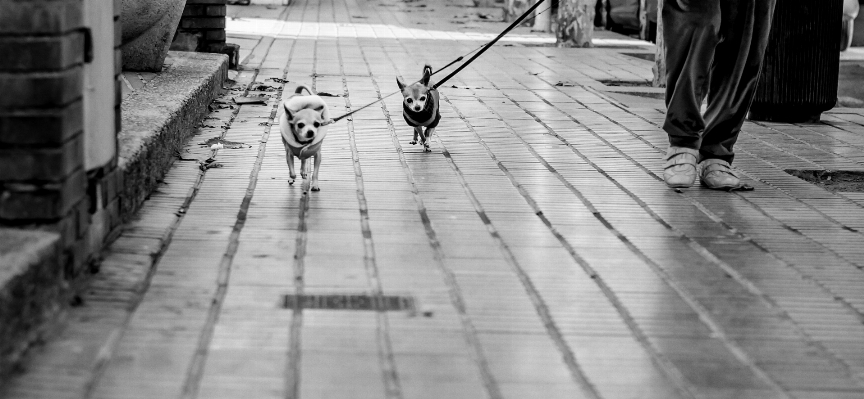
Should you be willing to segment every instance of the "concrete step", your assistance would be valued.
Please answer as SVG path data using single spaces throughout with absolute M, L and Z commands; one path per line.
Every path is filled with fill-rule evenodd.
M 219 93 L 228 74 L 228 59 L 226 55 L 217 54 L 171 51 L 166 61 L 169 65 L 161 72 L 148 78 L 143 84 L 124 96 L 122 104 L 122 130 L 118 135 L 118 165 L 123 172 L 123 190 L 121 194 L 121 216 L 127 221 L 157 186 L 202 118 L 208 111 L 208 106 Z
M 4 228 L 0 228 L 0 378 L 11 370 L 14 364 L 25 351 L 29 343 L 38 336 L 38 328 L 46 320 L 56 314 L 59 309 L 63 291 L 60 240 L 59 234 L 50 232 Z

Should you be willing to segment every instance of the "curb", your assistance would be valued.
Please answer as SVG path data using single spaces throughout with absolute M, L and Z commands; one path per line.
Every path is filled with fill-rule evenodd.
M 170 51 L 169 55 L 173 60 L 173 64 L 142 88 L 128 95 L 122 102 L 122 130 L 118 135 L 118 163 L 122 178 L 120 217 L 125 223 L 138 210 L 149 195 L 158 185 L 184 145 L 194 132 L 194 128 L 208 111 L 208 106 L 219 93 L 228 74 L 228 56 L 217 54 Z
M 60 235 L 52 232 L 4 228 L 0 228 L 0 377 L 11 371 L 15 364 L 38 334 L 39 327 L 46 321 L 55 316 L 62 306 L 64 283 L 62 277 Z
M 208 106 L 220 93 L 228 73 L 228 57 L 220 54 L 181 52 L 169 52 L 172 64 L 145 85 L 124 98 L 122 104 L 122 130 L 118 135 L 118 169 L 121 223 L 130 220 L 162 179 L 188 140 L 195 132 L 195 127 L 209 111 Z M 34 342 L 38 342 L 47 322 L 58 315 L 66 305 L 65 300 L 69 285 L 63 276 L 64 268 L 60 235 L 52 232 L 28 229 L 0 228 L 0 379 L 12 371 L 21 357 Z M 92 258 L 99 253 L 87 254 Z

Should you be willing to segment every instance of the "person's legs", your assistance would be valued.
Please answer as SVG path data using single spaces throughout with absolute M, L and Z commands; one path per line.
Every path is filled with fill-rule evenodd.
M 705 114 L 706 126 L 699 151 L 702 162 L 701 183 L 707 187 L 717 189 L 729 189 L 742 187 L 740 181 L 730 170 L 730 165 L 734 158 L 733 148 L 744 120 L 753 100 L 769 35 L 775 0 L 724 0 L 721 4 L 721 18 L 720 43 L 716 46 L 714 60 L 711 65 L 710 71 L 708 95 L 708 106 Z
M 701 142 L 700 138 L 705 128 L 705 124 L 700 108 L 702 101 L 706 94 L 710 68 L 715 48 L 719 40 L 718 34 L 721 22 L 720 0 L 665 0 L 662 11 L 663 34 L 666 47 L 666 63 L 667 73 L 666 104 L 668 110 L 663 128 L 668 133 L 671 146 L 699 149 Z
M 664 181 L 671 187 L 689 187 L 695 181 L 697 156 L 705 126 L 700 107 L 706 92 L 710 67 L 718 37 L 720 26 L 720 0 L 664 0 L 662 12 L 663 33 L 666 46 L 667 87 L 666 92 L 667 115 L 663 128 L 668 133 L 670 144 L 664 168 Z
M 768 41 L 775 0 L 722 0 L 721 5 L 722 18 L 720 36 L 721 42 L 716 46 L 714 60 L 711 65 L 708 94 L 708 105 L 705 115 L 706 125 L 700 149 L 701 159 L 720 159 L 731 163 L 734 157 L 733 148 L 739 132 L 754 97 L 763 58 Z

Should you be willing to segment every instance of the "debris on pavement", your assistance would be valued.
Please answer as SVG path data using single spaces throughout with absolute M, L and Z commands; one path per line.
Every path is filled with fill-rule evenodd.
M 234 102 L 239 105 L 246 104 L 266 104 L 269 97 L 261 96 L 239 96 L 233 98 Z
M 224 166 L 220 163 L 216 162 L 214 158 L 209 158 L 205 160 L 201 162 L 200 161 L 199 168 L 200 170 L 205 171 L 212 168 L 220 168 Z
M 219 148 L 237 149 L 242 148 L 251 148 L 251 146 L 241 142 L 235 142 L 224 139 L 220 137 L 213 137 L 204 142 L 198 144 L 200 145 L 212 148 L 215 145 L 223 145 Z
M 329 93 L 330 92 L 320 92 L 316 94 L 321 97 L 341 97 L 341 95 Z

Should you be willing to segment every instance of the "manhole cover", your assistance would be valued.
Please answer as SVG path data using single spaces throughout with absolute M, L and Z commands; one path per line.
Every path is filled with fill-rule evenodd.
M 296 309 L 294 308 L 306 309 L 352 310 L 387 311 L 415 311 L 415 303 L 414 298 L 406 296 L 397 296 L 387 295 L 377 296 L 366 294 L 310 294 L 302 295 L 290 294 L 283 297 L 282 306 L 287 309 Z
M 652 87 L 652 82 L 648 80 L 636 80 L 632 81 L 622 80 L 599 80 L 599 82 L 607 86 L 618 87 Z
M 864 192 L 864 171 L 843 171 L 821 170 L 799 170 L 789 169 L 784 171 L 791 175 L 819 186 L 827 190 L 834 192 Z

